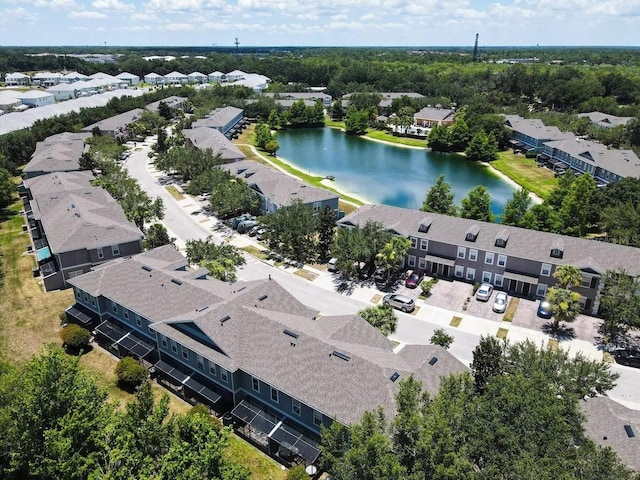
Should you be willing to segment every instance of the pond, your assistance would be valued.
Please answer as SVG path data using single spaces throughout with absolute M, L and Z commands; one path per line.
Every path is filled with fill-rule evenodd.
M 310 174 L 335 177 L 335 188 L 347 195 L 357 197 L 367 202 L 416 209 L 422 205 L 425 195 L 440 174 L 444 174 L 446 181 L 451 184 L 457 205 L 474 188 L 479 185 L 487 187 L 492 199 L 492 211 L 498 216 L 515 190 L 514 186 L 503 179 L 485 165 L 469 161 L 459 155 L 434 153 L 428 150 L 402 147 L 348 135 L 336 129 L 327 128 L 282 130 L 276 135 L 280 146 L 277 155 L 299 169 Z

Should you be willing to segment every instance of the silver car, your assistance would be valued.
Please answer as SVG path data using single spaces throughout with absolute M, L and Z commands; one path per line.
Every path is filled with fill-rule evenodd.
M 493 307 L 493 311 L 497 313 L 504 313 L 508 302 L 508 295 L 504 292 L 498 292 L 494 299 Z
M 491 284 L 487 283 L 482 283 L 478 289 L 476 295 L 476 299 L 480 301 L 484 301 L 485 302 L 489 300 L 493 291 L 493 287 Z
M 388 294 L 383 297 L 383 303 L 391 306 L 404 312 L 412 312 L 415 308 L 415 301 L 411 298 L 404 295 L 398 294 Z

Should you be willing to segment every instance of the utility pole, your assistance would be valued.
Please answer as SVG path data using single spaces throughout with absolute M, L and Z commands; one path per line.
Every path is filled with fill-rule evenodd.
M 239 43 L 238 37 L 235 37 L 235 41 L 234 42 L 236 49 L 236 53 L 238 53 Z
M 478 61 L 478 39 L 479 35 L 480 34 L 476 33 L 475 42 L 473 53 L 473 60 L 474 62 Z

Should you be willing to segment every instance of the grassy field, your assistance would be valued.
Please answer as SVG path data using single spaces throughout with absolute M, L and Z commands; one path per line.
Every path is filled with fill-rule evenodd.
M 532 192 L 541 198 L 546 199 L 550 193 L 558 184 L 553 172 L 545 168 L 538 167 L 534 159 L 525 158 L 522 154 L 513 154 L 511 151 L 499 152 L 499 158 L 491 163 L 494 168 L 507 176 L 523 187 Z
M 401 137 L 392 135 L 386 131 L 376 130 L 370 130 L 365 136 L 365 137 L 390 143 L 399 145 L 423 148 L 427 149 L 426 148 L 426 139 L 418 139 L 406 137 Z
M 0 360 L 13 364 L 18 364 L 27 360 L 42 349 L 44 345 L 51 343 L 60 344 L 59 331 L 61 327 L 60 314 L 74 302 L 72 290 L 45 292 L 37 278 L 33 278 L 31 269 L 35 266 L 34 255 L 24 253 L 30 241 L 27 233 L 21 232 L 24 219 L 19 213 L 22 202 L 16 202 L 0 220 L 0 258 L 5 274 L 4 283 L 0 290 Z M 114 370 L 118 359 L 100 347 L 96 347 L 81 357 L 80 364 L 94 376 L 98 384 L 108 389 L 110 399 L 123 405 L 133 399 L 132 395 L 119 388 Z M 286 476 L 280 465 L 235 435 L 231 435 L 228 454 L 250 468 L 254 480 L 283 480 Z M 152 384 L 154 396 L 158 398 L 165 393 L 169 393 L 171 413 L 185 414 L 192 406 L 155 383 Z

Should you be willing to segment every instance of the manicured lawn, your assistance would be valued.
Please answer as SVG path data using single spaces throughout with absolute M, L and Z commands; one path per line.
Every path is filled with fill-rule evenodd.
M 459 327 L 462 321 L 462 317 L 458 316 L 454 316 L 450 322 L 449 325 L 453 327 Z
M 167 185 L 169 186 L 165 186 L 165 188 L 172 196 L 172 197 L 178 201 L 180 201 L 185 199 L 185 197 L 176 187 L 172 185 Z
M 519 303 L 519 298 L 513 297 L 510 300 L 505 312 L 503 319 L 503 321 L 508 322 L 512 322 L 518 307 Z
M 508 333 L 508 329 L 504 328 L 499 328 L 497 332 L 496 337 L 503 340 L 507 338 Z
M 233 433 L 229 438 L 229 446 L 227 452 L 230 458 L 247 467 L 252 472 L 251 479 L 256 480 L 284 480 L 287 474 L 287 470 L 283 470 L 281 466 L 271 458 L 254 447 Z
M 366 137 L 391 143 L 401 145 L 424 148 L 426 149 L 426 140 L 422 139 L 418 139 L 406 137 L 401 137 L 392 135 L 386 131 L 376 130 L 371 130 L 364 136 Z
M 491 163 L 494 168 L 503 173 L 520 185 L 537 195 L 542 199 L 546 199 L 550 193 L 559 183 L 552 172 L 546 168 L 538 167 L 534 159 L 525 158 L 522 154 L 514 154 L 510 151 L 499 153 L 499 158 Z

